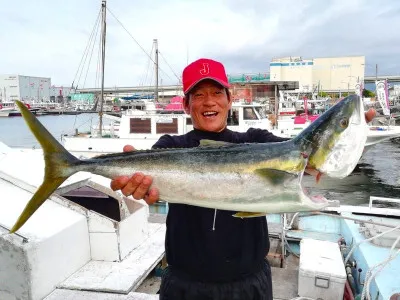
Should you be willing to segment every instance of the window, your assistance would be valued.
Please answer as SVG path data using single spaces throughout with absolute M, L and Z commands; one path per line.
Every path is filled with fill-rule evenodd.
M 239 113 L 238 109 L 234 108 L 229 111 L 227 123 L 232 126 L 239 125 Z
M 130 121 L 130 133 L 151 133 L 151 119 L 149 118 L 131 118 Z
M 248 107 L 244 108 L 244 120 L 256 120 L 258 119 L 252 107 Z
M 178 125 L 177 118 L 173 118 L 172 121 L 173 122 L 168 121 L 166 122 L 162 120 L 158 120 L 156 124 L 156 133 L 159 134 L 159 133 L 164 134 L 171 134 L 178 133 Z
M 262 119 L 267 118 L 267 115 L 265 109 L 262 107 L 257 107 L 256 109 L 258 113 Z

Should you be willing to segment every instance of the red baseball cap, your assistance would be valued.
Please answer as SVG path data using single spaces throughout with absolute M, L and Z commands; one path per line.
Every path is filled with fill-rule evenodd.
M 185 95 L 197 84 L 203 80 L 208 79 L 214 80 L 221 85 L 226 88 L 230 87 L 226 73 L 223 64 L 214 60 L 202 58 L 193 62 L 186 67 L 183 71 L 182 75 L 183 87 L 183 91 Z

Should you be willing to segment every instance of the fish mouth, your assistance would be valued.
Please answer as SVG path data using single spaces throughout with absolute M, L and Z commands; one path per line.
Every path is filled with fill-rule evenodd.
M 319 195 L 314 195 L 312 196 L 308 196 L 314 205 L 318 207 L 317 211 L 318 210 L 325 208 L 332 207 L 339 207 L 340 205 L 340 201 L 338 200 L 329 200 L 324 197 L 325 196 Z
M 340 205 L 340 201 L 336 200 L 329 200 L 322 195 L 310 195 L 307 191 L 307 189 L 303 188 L 303 193 L 312 203 L 312 204 L 315 208 L 315 210 L 319 210 L 328 207 L 339 207 Z
M 309 196 L 310 200 L 314 203 L 319 204 L 328 204 L 329 202 L 324 196 L 320 195 L 312 195 L 314 196 Z

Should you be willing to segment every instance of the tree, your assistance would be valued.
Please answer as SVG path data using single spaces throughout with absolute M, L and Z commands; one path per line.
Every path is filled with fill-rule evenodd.
M 367 98 L 371 98 L 375 97 L 375 93 L 369 90 L 365 89 L 363 89 L 363 97 Z
M 320 91 L 318 95 L 318 96 L 323 97 L 327 97 L 328 96 L 327 92 L 321 91 Z

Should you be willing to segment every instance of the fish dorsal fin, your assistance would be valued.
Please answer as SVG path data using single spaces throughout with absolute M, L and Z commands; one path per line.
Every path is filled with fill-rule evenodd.
M 221 141 L 217 141 L 205 139 L 201 139 L 200 142 L 199 147 L 204 147 L 213 148 L 224 147 L 228 146 L 237 145 L 234 143 L 225 142 Z
M 271 184 L 276 185 L 278 185 L 288 180 L 292 180 L 297 178 L 298 176 L 295 174 L 285 171 L 274 169 L 262 168 L 264 169 L 259 169 L 255 170 L 255 173 L 264 178 L 268 180 Z

